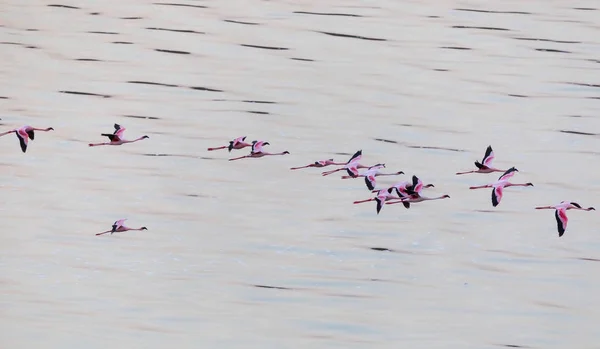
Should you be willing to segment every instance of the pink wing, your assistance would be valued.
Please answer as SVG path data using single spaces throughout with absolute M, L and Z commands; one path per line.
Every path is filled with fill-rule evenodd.
M 495 157 L 494 153 L 490 145 L 488 147 L 484 156 L 484 158 L 482 162 L 484 166 L 491 167 L 493 161 Z
M 347 163 L 348 164 L 356 164 L 361 160 L 362 156 L 362 150 L 360 150 L 356 152 Z
M 17 132 L 21 138 L 22 137 L 25 141 L 26 144 L 29 137 L 27 133 L 27 126 L 23 126 L 17 130 Z
M 348 173 L 351 177 L 357 177 L 359 174 L 357 166 L 357 163 L 354 163 L 350 164 L 345 166 L 347 166 L 346 169 Z
M 509 169 L 503 174 L 499 177 L 499 181 L 506 181 L 512 177 L 513 177 L 516 172 L 518 172 L 518 170 L 514 167 L 512 167 Z
M 247 136 L 242 136 L 244 137 L 239 137 L 233 140 L 233 144 L 235 145 L 244 141 L 246 137 Z
M 117 226 L 118 229 L 120 227 L 124 225 L 122 224 L 128 219 L 122 219 L 118 220 L 113 224 Z
M 498 206 L 502 198 L 503 194 L 503 186 L 494 186 L 492 192 L 492 203 L 494 207 Z
M 122 140 L 123 138 L 124 131 L 127 129 L 123 127 L 120 127 L 114 134 L 120 139 Z
M 419 195 L 423 187 L 423 182 L 417 177 L 413 175 L 413 191 Z
M 264 143 L 264 141 L 256 141 L 252 146 L 252 152 L 254 153 L 258 153 L 262 152 L 262 148 Z
M 557 221 L 557 227 L 559 235 L 560 238 L 564 233 L 566 229 L 568 221 L 568 218 L 566 214 L 566 210 L 562 208 L 555 210 L 555 217 Z

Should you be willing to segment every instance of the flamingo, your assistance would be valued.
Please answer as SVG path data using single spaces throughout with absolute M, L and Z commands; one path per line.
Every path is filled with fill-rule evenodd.
M 259 158 L 264 156 L 273 155 L 285 155 L 290 153 L 288 151 L 284 151 L 280 153 L 273 153 L 263 152 L 262 147 L 266 145 L 270 145 L 268 142 L 264 141 L 253 141 L 252 144 L 252 149 L 249 155 L 244 156 L 235 158 L 229 159 L 229 161 L 237 160 L 245 158 Z
M 416 203 L 424 201 L 433 200 L 437 200 L 441 199 L 450 198 L 450 195 L 442 195 L 438 197 L 426 197 L 421 195 L 422 189 L 426 187 L 433 187 L 433 184 L 424 185 L 423 183 L 417 176 L 413 175 L 412 180 L 412 184 L 408 185 L 401 183 L 399 184 L 404 184 L 404 189 L 402 192 L 400 188 L 396 188 L 400 200 L 388 202 L 387 204 L 391 204 L 402 203 L 407 209 L 410 208 L 410 203 Z
M 374 177 L 381 176 L 390 176 L 403 174 L 405 173 L 401 171 L 393 173 L 388 173 L 386 174 L 378 172 L 383 168 L 385 168 L 385 164 L 377 164 L 368 168 L 363 174 L 359 174 L 355 176 L 343 176 L 340 178 L 344 179 L 353 178 L 364 177 L 366 185 L 369 190 L 374 190 L 376 183 L 376 178 Z
M 147 228 L 146 227 L 136 228 L 138 229 L 126 227 L 123 223 L 128 219 L 122 219 L 115 221 L 112 226 L 112 229 L 107 231 L 95 234 L 97 236 L 105 234 L 110 233 L 111 235 L 116 232 L 123 232 L 133 230 L 141 231 L 143 230 L 147 230 Z
M 492 203 L 494 207 L 498 206 L 502 198 L 504 188 L 514 186 L 533 186 L 533 183 L 514 184 L 507 181 L 518 171 L 515 167 L 512 167 L 499 177 L 498 181 L 494 182 L 495 183 L 479 186 L 472 186 L 468 189 L 493 188 L 492 193 Z
M 408 191 L 410 190 L 412 192 L 414 191 L 412 187 L 416 185 L 412 183 L 414 182 L 404 181 L 394 184 L 392 187 L 400 193 L 403 194 L 398 196 L 407 196 L 409 195 Z M 422 188 L 430 188 L 435 186 L 432 184 L 425 184 L 427 185 L 422 185 Z M 417 177 L 417 185 L 419 181 Z M 377 191 L 373 191 L 371 192 L 375 192 Z
M 245 142 L 246 136 L 242 136 L 244 137 L 239 137 L 229 142 L 229 145 L 211 148 L 208 148 L 208 151 L 212 151 L 216 150 L 225 149 L 227 148 L 229 152 L 234 149 L 242 149 L 246 147 L 252 146 L 252 144 L 248 143 Z
M 358 169 L 363 168 L 369 168 L 369 166 L 365 166 L 359 163 L 359 162 L 362 157 L 362 150 L 357 151 L 343 167 L 330 171 L 322 172 L 322 176 L 326 176 L 341 170 L 346 170 L 350 177 L 358 177 Z
M 456 175 L 459 175 L 471 173 L 486 173 L 484 174 L 495 172 L 506 172 L 506 170 L 502 170 L 492 167 L 492 163 L 495 157 L 494 153 L 492 149 L 491 145 L 489 145 L 486 150 L 484 157 L 481 163 L 478 161 L 474 162 L 475 166 L 479 169 L 470 171 L 462 172 L 457 172 Z
M 51 127 L 45 128 L 44 129 L 40 128 L 36 128 L 26 125 L 16 129 L 12 130 L 2 133 L 0 133 L 0 137 L 14 132 L 19 140 L 21 149 L 24 154 L 27 149 L 29 139 L 34 140 L 35 136 L 34 131 L 40 131 L 47 132 L 55 129 Z
M 89 144 L 90 147 L 96 146 L 109 145 L 119 145 L 136 142 L 150 137 L 146 135 L 142 136 L 134 140 L 125 140 L 123 137 L 124 131 L 127 129 L 115 123 L 114 126 L 115 130 L 113 134 L 108 134 L 102 133 L 104 134 L 100 134 L 109 138 L 110 142 L 103 143 Z
M 394 189 L 394 188 L 390 187 L 390 188 L 378 190 L 377 195 L 373 198 L 368 199 L 364 200 L 354 201 L 353 204 L 363 203 L 372 201 L 376 201 L 377 203 L 376 209 L 378 215 L 384 204 L 387 201 L 397 199 L 400 197 L 394 197 L 393 193 Z
M 327 160 L 322 160 L 316 161 L 313 163 L 309 164 L 305 166 L 297 167 L 290 168 L 290 170 L 294 170 L 312 167 L 320 168 L 325 167 L 331 165 L 345 165 L 345 163 L 340 163 L 334 162 L 334 159 L 325 159 Z
M 557 226 L 559 237 L 562 237 L 567 227 L 568 219 L 566 212 L 567 210 L 572 209 L 588 211 L 595 210 L 595 207 L 582 208 L 578 203 L 574 202 L 565 201 L 561 201 L 559 204 L 551 206 L 545 206 L 535 207 L 535 209 L 555 209 L 555 217 L 557 222 Z

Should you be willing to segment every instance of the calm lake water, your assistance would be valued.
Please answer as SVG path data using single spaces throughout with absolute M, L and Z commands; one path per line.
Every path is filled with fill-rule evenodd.
M 10 1 L 0 6 L 0 120 L 0 132 L 24 125 L 55 128 L 55 132 L 38 132 L 24 155 L 13 135 L 0 138 L 0 237 L 0 347 L 5 348 L 463 348 L 600 348 L 599 213 L 570 211 L 567 232 L 559 239 L 553 212 L 532 209 L 570 199 L 584 206 L 600 206 L 600 11 L 597 1 L 505 1 L 493 4 L 480 1 L 161 1 Z M 386 172 L 405 171 L 405 175 L 377 178 L 380 187 L 416 176 L 436 187 L 425 190 L 427 196 L 451 195 L 450 199 L 415 204 L 408 210 L 400 205 L 385 206 L 377 216 L 374 203 L 355 205 L 351 202 L 372 197 L 362 179 L 340 180 L 341 172 L 322 178 L 321 169 L 289 170 L 327 157 L 342 162 L 362 148 L 364 165 L 386 163 Z M 492 208 L 489 190 L 468 190 L 469 186 L 494 182 L 499 174 L 454 175 L 473 168 L 490 144 L 494 147 L 497 168 L 519 168 L 512 181 L 536 186 L 507 188 L 500 206 Z M 267 152 L 290 151 L 290 155 L 228 162 L 228 158 L 248 154 L 248 150 L 207 152 L 239 136 L 268 141 Z M 115 123 L 123 125 L 130 140 L 146 134 L 150 139 L 117 147 L 87 147 L 89 142 L 102 142 Z M 95 237 L 122 217 L 128 226 L 149 229 Z

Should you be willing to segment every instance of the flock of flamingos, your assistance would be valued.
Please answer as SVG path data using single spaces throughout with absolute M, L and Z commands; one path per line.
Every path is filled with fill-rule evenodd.
M 358 150 L 347 162 L 341 163 L 336 162 L 332 159 L 320 160 L 305 166 L 290 168 L 294 170 L 313 167 L 318 168 L 335 165 L 340 167 L 330 171 L 322 172 L 323 177 L 339 171 L 346 171 L 347 176 L 342 176 L 343 179 L 363 177 L 367 188 L 376 196 L 365 200 L 355 201 L 354 204 L 376 201 L 377 215 L 385 204 L 394 204 L 401 203 L 408 209 L 411 203 L 450 198 L 449 194 L 436 197 L 427 197 L 422 195 L 422 189 L 435 186 L 431 184 L 425 184 L 416 176 L 412 175 L 412 181 L 404 181 L 387 188 L 376 189 L 376 176 L 389 176 L 405 174 L 401 171 L 393 173 L 380 173 L 381 169 L 385 168 L 385 164 L 377 164 L 370 166 L 366 166 L 360 163 L 362 156 L 362 150 Z M 491 195 L 491 202 L 494 207 L 498 206 L 502 198 L 504 189 L 513 186 L 533 186 L 532 183 L 515 184 L 508 181 L 519 171 L 514 167 L 504 170 L 493 167 L 494 153 L 491 146 L 488 146 L 481 162 L 475 161 L 476 170 L 455 173 L 459 175 L 473 173 L 487 174 L 495 172 L 503 172 L 498 180 L 490 184 L 470 187 L 472 189 L 492 188 Z M 270 145 L 265 141 L 253 141 L 247 144 L 245 136 L 231 140 L 228 145 L 207 149 L 211 151 L 226 149 L 230 151 L 251 147 L 250 154 L 228 160 L 232 161 L 247 158 L 260 158 L 265 156 L 286 155 L 288 151 L 277 153 L 270 153 L 263 150 L 263 146 Z M 583 208 L 576 202 L 563 201 L 556 205 L 535 207 L 537 209 L 554 209 L 559 238 L 564 235 L 568 220 L 566 211 L 571 209 L 588 211 L 595 210 L 595 207 Z M 24 126 L 0 134 L 0 137 L 11 133 L 15 133 L 20 143 L 21 150 L 25 154 L 30 140 L 34 140 L 36 131 L 48 132 L 54 130 L 52 127 L 46 128 L 36 128 L 29 126 Z M 100 134 L 109 139 L 109 142 L 99 143 L 90 143 L 89 147 L 108 145 L 119 145 L 136 142 L 150 137 L 142 136 L 133 140 L 126 140 L 123 136 L 126 129 L 114 123 L 114 132 Z M 113 223 L 112 229 L 96 234 L 97 235 L 110 234 L 132 230 L 147 230 L 146 226 L 135 229 L 124 225 L 125 219 L 120 219 Z M 366 169 L 361 174 L 358 169 Z

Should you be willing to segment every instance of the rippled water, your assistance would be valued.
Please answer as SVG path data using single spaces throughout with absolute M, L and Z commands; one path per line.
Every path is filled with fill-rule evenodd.
M 474 1 L 277 2 L 261 1 L 185 1 L 77 2 L 7 1 L 0 8 L 1 69 L 0 106 L 2 131 L 26 124 L 57 129 L 37 135 L 23 155 L 13 135 L 0 138 L 1 290 L 1 348 L 75 347 L 178 348 L 296 348 L 301 347 L 346 348 L 593 348 L 598 346 L 600 241 L 598 213 L 570 211 L 567 233 L 559 239 L 552 211 L 535 211 L 532 207 L 568 200 L 599 207 L 598 167 L 600 138 L 600 46 L 597 2 L 591 1 L 506 1 L 492 5 Z M 362 180 L 340 180 L 338 174 L 322 178 L 320 168 L 292 171 L 288 168 L 332 157 L 341 162 L 362 148 L 364 165 L 385 162 L 387 172 L 404 171 L 406 175 L 378 179 L 380 186 L 416 175 L 436 188 L 426 189 L 431 197 L 449 193 L 451 199 L 415 204 L 408 211 L 400 205 L 387 206 L 377 215 L 373 204 L 352 205 L 353 201 L 371 197 Z M 498 168 L 518 167 L 514 182 L 534 182 L 534 187 L 507 189 L 499 207 L 492 208 L 489 190 L 469 191 L 468 186 L 492 183 L 498 174 L 454 176 L 457 171 L 470 170 L 491 143 Z M 268 151 L 291 151 L 289 156 L 229 161 L 248 152 L 205 151 L 243 135 L 269 141 Z M 125 146 L 88 148 L 87 143 L 104 141 L 99 133 L 111 132 L 114 122 L 125 126 L 128 139 L 148 135 L 150 139 Z M 147 226 L 149 230 L 94 237 L 121 217 L 132 227 Z

